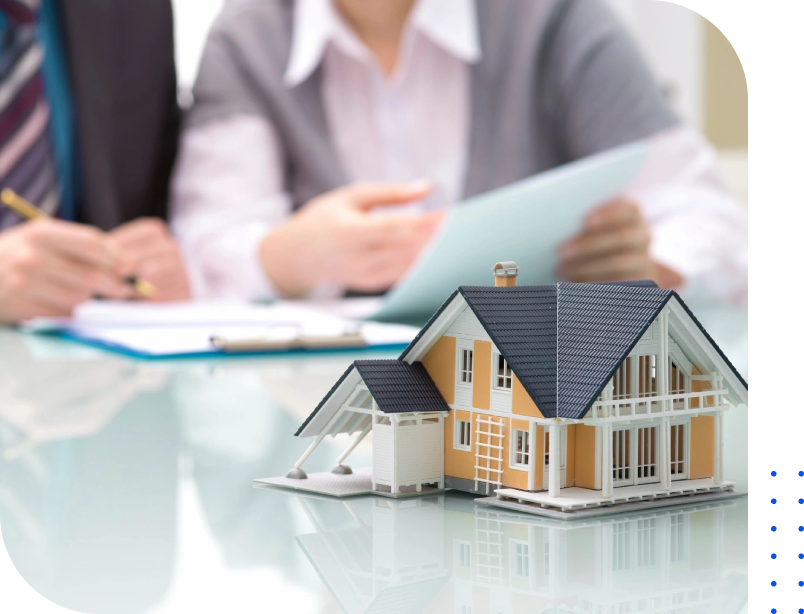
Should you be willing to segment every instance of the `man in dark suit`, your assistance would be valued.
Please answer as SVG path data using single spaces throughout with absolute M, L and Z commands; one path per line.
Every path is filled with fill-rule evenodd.
M 10 188 L 51 215 L 52 219 L 24 223 L 11 211 L 0 211 L 0 322 L 13 322 L 35 316 L 68 315 L 77 304 L 91 297 L 137 298 L 124 277 L 135 274 L 158 287 L 156 298 L 164 300 L 188 298 L 189 285 L 178 249 L 165 224 L 169 178 L 176 152 L 179 123 L 173 50 L 173 20 L 170 0 L 0 0 L 0 188 Z

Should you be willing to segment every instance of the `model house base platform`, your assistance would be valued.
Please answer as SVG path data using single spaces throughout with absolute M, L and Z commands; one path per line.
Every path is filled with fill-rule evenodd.
M 333 497 L 348 497 L 372 494 L 395 498 L 403 498 L 420 495 L 430 495 L 443 493 L 443 490 L 429 486 L 422 486 L 420 491 L 413 487 L 403 487 L 396 493 L 392 493 L 390 487 L 377 486 L 373 488 L 371 468 L 355 470 L 352 474 L 338 474 L 330 472 L 310 474 L 307 478 L 301 480 L 292 478 L 280 477 L 254 480 L 255 487 L 297 490 L 315 493 Z
M 711 502 L 729 499 L 739 498 L 747 496 L 745 492 L 734 490 L 733 485 L 727 489 L 721 490 L 686 490 L 658 497 L 637 497 L 626 499 L 618 499 L 614 502 L 583 507 L 564 508 L 542 505 L 518 498 L 496 497 L 487 497 L 474 500 L 478 504 L 537 515 L 562 520 L 578 520 L 603 516 L 624 512 L 639 512 L 652 509 Z
M 362 494 L 407 497 L 451 488 L 487 498 L 483 502 L 548 516 L 666 505 L 679 497 L 686 500 L 731 495 L 735 485 L 727 480 L 724 416 L 732 407 L 747 404 L 748 388 L 746 382 L 678 295 L 649 281 L 637 282 L 516 286 L 519 268 L 511 261 L 494 265 L 495 286 L 463 286 L 451 295 L 397 360 L 355 360 L 295 433 L 313 441 L 284 477 L 267 481 L 276 486 L 338 496 Z M 307 475 L 302 466 L 326 438 L 350 437 L 332 473 Z M 371 433 L 371 470 L 353 475 L 343 463 Z

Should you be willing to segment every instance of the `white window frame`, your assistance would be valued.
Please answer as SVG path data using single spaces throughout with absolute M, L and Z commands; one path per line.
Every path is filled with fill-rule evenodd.
M 680 514 L 671 515 L 669 530 L 670 535 L 669 544 L 669 562 L 672 564 L 683 563 L 688 560 L 690 548 L 690 518 L 689 514 Z
M 455 540 L 455 566 L 461 569 L 471 570 L 472 566 L 472 545 L 470 541 L 464 540 Z M 466 554 L 465 560 L 466 564 L 464 564 L 464 554 Z
M 456 371 L 456 383 L 460 386 L 471 387 L 473 382 L 473 368 L 474 364 L 473 359 L 473 355 L 474 351 L 472 345 L 467 345 L 459 343 L 457 344 Z M 464 358 L 467 354 L 469 358 L 469 364 L 468 369 L 464 369 Z M 463 379 L 468 373 L 468 380 Z
M 691 422 L 691 418 L 684 418 L 671 421 L 669 426 L 671 430 L 670 445 L 673 446 L 672 429 L 680 426 L 684 427 L 679 449 L 682 454 L 682 458 L 680 462 L 683 464 L 684 472 L 673 473 L 673 468 L 674 462 L 670 459 L 673 457 L 670 449 L 667 453 L 667 461 L 670 467 L 670 477 L 671 481 L 689 480 L 690 470 L 690 450 Z M 677 438 L 676 445 L 680 444 Z M 675 461 L 676 465 L 679 461 Z
M 668 363 L 668 394 L 683 394 L 691 391 L 691 376 L 683 366 L 670 353 Z M 675 382 L 673 376 L 673 365 L 676 365 L 676 377 Z M 683 387 L 678 387 L 679 381 L 683 376 Z
M 505 358 L 497 351 L 493 352 L 492 371 L 492 389 L 497 392 L 510 393 L 512 392 L 513 384 L 513 371 Z M 498 385 L 498 371 L 497 367 L 501 358 L 503 361 L 503 376 L 504 383 L 507 382 L 511 384 L 507 387 Z
M 660 483 L 659 470 L 660 459 L 659 452 L 659 425 L 655 423 L 641 424 L 637 423 L 613 428 L 612 436 L 612 483 L 614 487 L 628 486 L 642 484 Z M 639 447 L 644 441 L 648 441 L 655 460 L 653 464 L 654 470 L 652 476 L 640 476 L 640 469 L 650 468 L 649 464 L 640 464 Z M 655 428 L 653 440 L 644 437 L 644 429 Z M 619 455 L 620 447 L 625 443 L 626 437 L 628 441 L 628 455 Z M 627 461 L 627 465 L 620 467 L 616 461 L 617 457 Z M 624 477 L 627 469 L 628 477 Z
M 524 540 L 513 539 L 509 539 L 509 547 L 511 555 L 511 565 L 512 575 L 518 579 L 530 577 L 531 560 L 530 559 L 530 546 L 528 542 Z
M 512 429 L 511 432 L 509 467 L 513 469 L 528 471 L 530 456 L 532 452 L 532 442 L 530 442 L 529 431 L 522 429 Z M 522 435 L 522 440 L 524 443 L 524 450 L 519 450 L 518 445 L 520 440 L 518 435 Z M 516 461 L 519 455 L 523 460 L 522 462 Z
M 454 419 L 454 428 L 453 447 L 455 450 L 466 451 L 471 451 L 471 444 L 472 440 L 471 431 L 471 419 L 468 421 L 456 418 Z M 466 425 L 466 433 L 468 436 L 468 444 L 462 443 L 463 425 Z
M 632 433 L 632 437 L 636 438 L 635 455 L 635 465 L 634 478 L 636 484 L 641 484 L 656 483 L 660 482 L 659 472 L 660 462 L 660 425 L 651 423 L 641 426 L 637 425 Z M 640 455 L 639 457 L 640 444 L 647 443 L 643 450 L 648 458 L 653 457 L 653 463 L 645 462 L 640 463 Z M 648 429 L 654 429 L 653 438 L 646 437 L 644 431 Z M 651 467 L 653 468 L 653 475 L 644 475 L 640 476 L 640 473 L 648 474 Z M 648 461 L 644 457 L 642 461 Z

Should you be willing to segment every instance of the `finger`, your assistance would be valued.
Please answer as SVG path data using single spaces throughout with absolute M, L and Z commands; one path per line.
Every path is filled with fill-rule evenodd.
M 161 288 L 165 286 L 166 281 L 171 284 L 176 280 L 181 280 L 185 278 L 183 263 L 179 260 L 175 258 L 150 259 L 140 267 L 138 276 Z
M 564 261 L 582 260 L 623 251 L 646 251 L 650 243 L 650 235 L 647 227 L 643 224 L 638 223 L 598 232 L 587 232 L 577 236 L 559 246 L 559 257 Z
M 72 306 L 59 307 L 40 301 L 36 296 L 28 296 L 17 302 L 13 307 L 13 311 L 7 319 L 5 316 L 3 321 L 16 322 L 38 317 L 67 317 L 71 315 L 72 311 Z
M 397 249 L 386 248 L 368 252 L 366 257 L 361 266 L 354 266 L 348 284 L 353 289 L 363 291 L 378 291 L 385 290 L 394 285 L 416 260 L 421 250 L 406 248 Z
M 642 219 L 641 212 L 637 204 L 630 200 L 621 198 L 609 202 L 589 212 L 584 218 L 584 228 L 592 230 L 597 230 L 616 227 L 636 223 Z
M 165 260 L 170 262 L 174 262 L 178 260 L 178 247 L 171 241 L 158 241 L 148 244 L 141 245 L 139 248 L 127 249 L 123 252 L 134 264 L 135 272 L 142 274 L 144 273 L 143 268 L 148 262 Z
M 366 210 L 379 206 L 409 203 L 424 198 L 432 189 L 432 184 L 424 179 L 407 183 L 366 183 L 352 184 L 341 189 L 341 193 L 353 207 Z
M 51 254 L 45 253 L 41 254 L 37 264 L 38 270 L 31 273 L 49 283 L 55 284 L 69 291 L 83 295 L 85 299 L 98 295 L 108 298 L 123 299 L 129 298 L 133 291 L 130 285 L 122 278 L 113 273 L 77 263 L 65 258 L 61 258 Z
M 117 265 L 118 257 L 117 248 L 107 240 L 105 234 L 97 229 L 88 226 L 57 220 L 39 220 L 29 223 L 26 229 L 32 242 L 40 249 L 58 253 L 79 262 L 105 270 L 111 270 Z
M 123 225 L 111 231 L 109 234 L 122 248 L 136 251 L 153 242 L 170 237 L 166 223 L 162 220 L 157 218 L 142 218 Z
M 632 252 L 624 254 L 618 254 L 596 259 L 562 264 L 557 268 L 557 276 L 563 280 L 577 282 L 591 282 L 628 280 L 650 278 L 652 277 L 651 261 L 645 254 Z
M 35 303 L 66 315 L 70 315 L 75 307 L 91 298 L 87 293 L 64 287 L 58 284 L 50 282 L 46 280 L 40 280 L 36 283 L 32 283 L 30 289 L 31 300 Z

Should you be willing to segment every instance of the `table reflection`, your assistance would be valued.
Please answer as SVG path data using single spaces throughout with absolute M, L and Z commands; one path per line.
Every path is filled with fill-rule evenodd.
M 292 357 L 209 361 L 134 361 L 60 340 L 0 330 L 0 524 L 4 545 L 24 579 L 49 600 L 70 609 L 100 614 L 194 611 L 266 611 L 331 612 L 444 612 L 463 614 L 514 612 L 738 612 L 745 599 L 746 502 L 658 511 L 646 515 L 563 523 L 487 509 L 459 494 L 399 501 L 386 499 L 324 500 L 254 489 L 252 479 L 282 474 L 309 444 L 291 434 L 355 356 L 349 353 Z M 312 471 L 330 470 L 343 445 L 326 443 L 311 461 Z M 370 455 L 358 448 L 353 459 L 355 467 L 370 465 Z M 361 354 L 370 358 L 387 358 L 389 354 Z
M 336 503 L 297 494 L 294 498 L 316 529 L 314 533 L 298 536 L 298 543 L 346 613 L 357 614 L 379 611 L 517 614 L 522 613 L 734 613 L 742 610 L 747 599 L 747 576 L 730 570 L 724 562 L 724 540 L 729 528 L 740 525 L 746 514 L 745 500 L 701 504 L 579 521 L 557 521 L 485 508 L 466 497 L 451 495 L 405 500 L 370 497 Z

